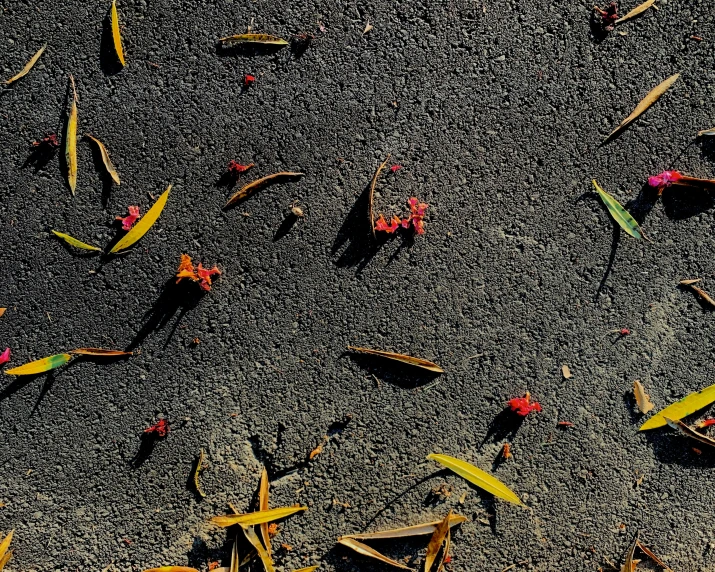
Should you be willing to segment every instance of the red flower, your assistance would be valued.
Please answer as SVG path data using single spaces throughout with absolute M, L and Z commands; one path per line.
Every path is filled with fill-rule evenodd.
M 648 177 L 648 183 L 650 186 L 658 189 L 659 195 L 663 193 L 664 188 L 668 187 L 682 179 L 684 177 L 680 172 L 672 170 L 674 171 L 664 171 L 657 175 Z
M 375 230 L 393 233 L 399 228 L 408 229 L 411 224 L 417 234 L 424 234 L 424 218 L 426 210 L 429 205 L 425 203 L 420 203 L 416 197 L 412 197 L 407 201 L 410 207 L 411 213 L 409 217 L 401 219 L 394 214 L 389 224 L 382 213 L 375 224 Z
M 244 79 L 244 86 L 247 88 L 251 86 L 255 83 L 256 78 L 252 75 L 248 74 L 245 74 Z
M 10 361 L 10 355 L 11 351 L 9 347 L 8 346 L 0 355 L 0 365 L 2 365 Z
M 215 266 L 211 269 L 204 269 L 201 263 L 199 263 L 197 270 L 198 279 L 200 280 L 200 286 L 202 290 L 207 291 L 211 290 L 211 275 L 221 275 L 220 270 Z
M 394 173 L 402 168 L 402 166 L 397 164 L 392 166 L 391 166 L 390 170 L 393 174 Z
M 160 438 L 166 437 L 169 431 L 169 427 L 168 422 L 164 419 L 160 419 L 160 420 L 143 431 L 145 432 L 143 433 L 155 435 Z
M 227 170 L 228 174 L 234 178 L 237 179 L 239 175 L 254 166 L 254 162 L 247 165 L 243 165 L 233 160 L 228 163 Z
M 540 404 L 536 402 L 531 402 L 531 397 L 529 392 L 526 392 L 525 396 L 520 398 L 514 398 L 508 401 L 508 405 L 514 413 L 525 418 L 531 411 L 541 412 L 542 408 Z
M 130 230 L 138 218 L 140 218 L 140 211 L 138 206 L 128 206 L 129 215 L 126 217 L 120 217 L 118 216 L 114 219 L 122 221 L 122 228 L 126 231 Z
M 699 429 L 705 428 L 715 424 L 715 418 L 708 418 L 706 419 L 701 421 L 697 423 L 696 427 Z
M 52 150 L 58 148 L 60 144 L 57 134 L 53 133 L 38 141 L 34 141 L 32 144 L 33 147 L 46 147 Z
M 375 224 L 375 231 L 383 231 L 389 233 L 394 233 L 399 227 L 401 223 L 400 219 L 393 215 L 393 216 L 389 224 L 388 223 L 382 213 Z

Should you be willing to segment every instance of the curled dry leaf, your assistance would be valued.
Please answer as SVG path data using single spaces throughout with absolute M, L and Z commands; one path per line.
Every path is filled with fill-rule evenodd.
M 703 300 L 712 307 L 715 308 L 715 301 L 712 297 L 699 287 L 690 284 L 690 288 Z
M 3 539 L 0 543 L 0 571 L 2 571 L 4 567 L 10 559 L 12 557 L 13 551 L 8 549 L 12 541 L 14 533 L 14 528 Z
M 659 566 L 663 568 L 668 572 L 673 572 L 671 568 L 666 564 L 656 555 L 647 547 L 639 541 L 637 543 L 637 547 Z
M 429 454 L 426 459 L 435 461 L 446 467 L 473 484 L 497 497 L 517 505 L 525 506 L 518 496 L 499 480 L 471 464 L 451 456 L 440 454 Z
M 241 34 L 220 38 L 219 41 L 228 44 L 258 44 L 282 46 L 288 45 L 288 41 L 272 35 L 266 34 L 247 33 L 245 34 Z
M 80 249 L 92 251 L 101 251 L 101 248 L 94 246 L 79 240 L 73 237 L 68 234 L 60 232 L 55 230 L 50 230 L 54 235 L 60 238 L 70 245 Z
M 101 141 L 89 134 L 85 134 L 85 136 L 96 144 L 99 148 L 103 163 L 108 173 L 114 182 L 118 185 L 120 185 L 120 180 L 118 174 L 111 161 L 105 146 Z
M 131 230 L 126 233 L 114 246 L 110 252 L 116 253 L 131 246 L 143 237 L 153 225 L 162 213 L 170 193 L 172 186 L 171 183 L 163 194 L 157 200 L 148 211 Z
M 627 13 L 622 17 L 616 20 L 615 24 L 620 24 L 633 18 L 637 17 L 643 13 L 655 4 L 656 0 L 647 0 L 641 4 Z
M 193 475 L 193 480 L 194 486 L 197 492 L 201 498 L 205 498 L 207 496 L 202 489 L 200 484 L 199 477 L 200 473 L 203 468 L 203 465 L 205 454 L 203 449 L 201 449 L 198 458 L 196 462 L 195 469 Z
M 446 540 L 444 545 L 444 549 L 442 552 L 437 569 L 437 572 L 442 572 L 444 569 L 444 564 L 448 562 L 449 554 L 451 546 L 451 529 L 448 529 L 447 534 Z
M 77 95 L 74 80 L 71 74 L 70 78 L 73 94 L 72 101 L 68 118 L 65 136 L 65 156 L 67 171 L 67 178 L 69 186 L 73 195 L 75 194 L 77 175 L 77 156 L 76 152 L 78 112 L 77 109 Z
M 0 308 L 0 317 L 2 317 L 6 311 L 8 309 L 4 307 L 2 308 Z
M 374 27 L 368 20 L 365 27 L 363 31 L 363 35 L 365 35 L 374 29 Z
M 700 282 L 703 280 L 700 278 L 696 279 L 684 279 L 679 282 L 679 284 L 685 286 L 689 286 L 696 283 Z
M 348 349 L 355 352 L 373 355 L 397 361 L 438 373 L 442 373 L 445 371 L 442 368 L 433 362 L 424 359 L 396 353 L 359 347 L 348 346 Z
M 662 427 L 667 424 L 666 418 L 673 420 L 679 420 L 709 405 L 715 401 L 715 383 L 698 392 L 689 394 L 679 401 L 665 408 L 652 417 L 641 426 L 639 430 L 642 431 Z
M 569 379 L 573 376 L 568 365 L 564 364 L 563 364 L 561 370 L 562 368 L 562 374 L 565 379 Z
M 637 406 L 640 412 L 644 414 L 650 412 L 654 407 L 653 403 L 650 401 L 650 397 L 645 391 L 643 386 L 639 380 L 635 380 L 633 384 L 633 390 L 636 401 Z
M 362 540 L 374 539 L 375 540 L 401 538 L 431 534 L 433 534 L 438 525 L 444 521 L 434 521 L 427 523 L 411 526 L 369 533 L 362 533 L 346 535 L 340 538 L 352 538 Z M 451 514 L 449 520 L 450 528 L 466 521 L 466 517 L 455 514 Z
M 368 199 L 368 208 L 369 222 L 372 233 L 375 238 L 374 213 L 374 193 L 377 180 L 382 170 L 383 170 L 390 158 L 391 154 L 388 154 L 384 162 L 380 164 L 375 173 L 371 181 L 370 189 Z
M 270 485 L 266 468 L 264 467 L 262 471 L 259 487 L 259 511 L 269 511 L 269 489 Z M 268 521 L 260 524 L 261 535 L 268 553 L 270 555 L 272 551 L 268 526 Z
M 679 420 L 673 420 L 666 417 L 665 420 L 670 427 L 678 431 L 685 436 L 689 437 L 707 445 L 715 447 L 715 440 L 695 430 Z
M 263 564 L 265 572 L 275 572 L 272 559 L 271 557 L 261 543 L 252 526 L 241 525 L 246 537 L 257 552 Z
M 229 198 L 224 208 L 228 208 L 243 200 L 253 194 L 253 193 L 270 185 L 286 181 L 290 181 L 303 176 L 303 172 L 279 172 L 261 178 L 251 182 L 246 185 Z
M 84 348 L 78 348 L 67 352 L 71 354 L 82 355 L 86 355 L 98 357 L 132 356 L 134 352 L 128 351 L 114 350 L 110 349 L 96 348 L 91 348 L 88 347 Z
M 439 553 L 450 531 L 450 519 L 452 514 L 451 509 L 446 517 L 437 525 L 428 545 L 426 554 L 424 572 L 430 572 Z
M 39 59 L 42 54 L 48 45 L 45 43 L 33 56 L 27 63 L 21 71 L 10 79 L 6 80 L 6 85 L 9 85 L 20 79 L 29 73 L 29 72 Z
M 613 218 L 619 225 L 624 230 L 630 235 L 637 239 L 642 238 L 643 234 L 636 220 L 622 206 L 619 202 L 608 193 L 602 189 L 595 179 L 591 182 Z
M 604 141 L 603 144 L 608 142 L 629 125 L 657 101 L 677 80 L 680 74 L 676 73 L 668 78 L 652 89 L 636 107 L 633 112 L 618 125 Z
M 638 541 L 639 534 L 637 532 L 635 537 L 627 552 L 621 572 L 634 572 L 636 564 L 634 562 L 634 557 L 635 551 Z
M 407 566 L 380 553 L 369 546 L 353 538 L 347 537 L 343 537 L 338 540 L 338 543 L 350 548 L 360 554 L 380 561 L 385 564 L 406 570 L 415 570 Z
M 116 1 L 113 0 L 111 8 L 111 28 L 114 48 L 118 59 L 122 66 L 124 66 L 125 62 L 121 38 L 119 26 L 118 14 L 116 7 Z
M 15 368 L 3 371 L 5 374 L 18 376 L 25 375 L 33 375 L 46 372 L 57 368 L 67 363 L 72 357 L 70 354 L 64 353 L 50 356 L 24 364 Z
M 307 510 L 306 506 L 295 506 L 291 507 L 284 507 L 272 509 L 265 511 L 259 511 L 235 515 L 217 516 L 212 518 L 211 522 L 216 525 L 223 528 L 235 525 L 252 526 L 277 520 L 287 517 L 301 511 Z
M 698 137 L 709 136 L 715 136 L 715 127 L 708 129 L 699 131 L 698 133 Z

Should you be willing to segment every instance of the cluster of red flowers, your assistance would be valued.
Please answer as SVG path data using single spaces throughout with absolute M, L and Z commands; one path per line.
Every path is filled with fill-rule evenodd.
M 617 3 L 613 0 L 605 9 L 601 9 L 597 6 L 594 6 L 594 10 L 601 16 L 602 21 L 602 25 L 606 31 L 613 31 L 615 23 L 618 19 L 617 8 Z
M 205 269 L 200 262 L 195 270 L 192 262 L 191 257 L 182 253 L 180 265 L 177 270 L 177 285 L 182 279 L 187 278 L 195 282 L 199 282 L 200 288 L 205 291 L 210 291 L 212 282 L 211 277 L 214 275 L 221 275 L 220 270 L 215 266 L 211 269 Z
M 140 211 L 138 206 L 129 206 L 128 209 L 129 215 L 125 217 L 116 216 L 115 219 L 121 221 L 123 230 L 127 231 L 130 230 L 138 218 L 140 218 Z
M 401 219 L 394 215 L 389 223 L 381 213 L 375 224 L 375 230 L 389 233 L 393 233 L 399 228 L 408 229 L 412 226 L 416 234 L 424 234 L 424 218 L 426 210 L 429 205 L 425 203 L 420 203 L 416 197 L 412 197 L 407 201 L 410 207 L 411 213 L 409 217 Z
M 520 416 L 525 417 L 533 411 L 539 412 L 543 411 L 541 405 L 537 402 L 532 402 L 531 397 L 529 392 L 526 392 L 525 397 L 515 398 L 508 401 L 508 405 L 514 413 Z
M 162 438 L 166 437 L 169 431 L 169 427 L 168 423 L 165 419 L 161 419 L 143 431 L 144 433 L 154 435 L 158 437 Z

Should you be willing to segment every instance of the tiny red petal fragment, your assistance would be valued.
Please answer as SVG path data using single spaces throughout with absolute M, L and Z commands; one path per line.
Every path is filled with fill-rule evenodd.
M 128 209 L 129 215 L 125 217 L 120 217 L 118 216 L 114 218 L 121 221 L 123 230 L 127 231 L 130 230 L 138 218 L 140 218 L 140 211 L 138 206 L 129 206 Z
M 531 397 L 528 391 L 524 397 L 514 398 L 508 401 L 508 405 L 514 413 L 520 416 L 525 417 L 533 411 L 539 412 L 543 411 L 541 405 L 537 402 L 531 402 Z
M 715 425 L 715 418 L 708 418 L 706 419 L 701 421 L 696 424 L 696 427 L 699 429 L 706 428 L 710 426 Z
M 402 167 L 403 166 L 397 164 L 392 166 L 391 166 L 390 170 L 393 174 L 394 173 L 401 169 Z
M 166 437 L 169 431 L 169 427 L 168 422 L 164 419 L 160 419 L 160 420 L 143 431 L 145 433 L 155 435 L 161 438 Z
M 255 76 L 249 74 L 245 74 L 244 79 L 244 86 L 247 88 L 253 85 L 254 84 L 256 79 Z
M 507 460 L 513 456 L 511 452 L 510 445 L 509 443 L 504 443 L 503 446 L 501 454 L 503 458 L 503 459 Z
M 575 426 L 573 422 L 565 421 L 560 421 L 558 422 L 557 423 L 557 427 L 566 428 Z
M 236 180 L 239 175 L 254 166 L 254 163 L 252 163 L 245 165 L 238 163 L 237 161 L 231 160 L 228 164 L 227 169 L 227 173 Z
M 621 336 L 631 335 L 631 331 L 627 328 L 621 328 L 619 332 Z
M 45 147 L 53 150 L 59 147 L 60 143 L 57 134 L 51 133 L 43 138 L 39 141 L 33 141 L 32 146 L 35 147 Z
M 594 6 L 594 10 L 601 16 L 602 20 L 602 25 L 606 31 L 611 31 L 614 29 L 614 25 L 617 19 L 618 21 L 617 8 L 617 3 L 613 1 L 603 9 L 599 8 L 598 6 Z
M 447 564 L 451 562 L 452 561 L 452 557 L 450 556 L 446 556 L 444 560 L 444 564 Z
M 11 350 L 8 346 L 0 355 L 0 365 L 4 364 L 10 361 Z

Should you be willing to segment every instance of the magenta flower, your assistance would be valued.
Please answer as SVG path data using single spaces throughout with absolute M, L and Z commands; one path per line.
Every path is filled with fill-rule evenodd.
M 663 189 L 682 179 L 683 175 L 677 171 L 664 171 L 658 175 L 648 177 L 648 183 L 650 186 L 658 189 L 662 192 Z
M 138 218 L 140 218 L 140 212 L 138 206 L 128 206 L 129 215 L 126 217 L 121 217 L 117 216 L 116 219 L 122 221 L 122 228 L 126 231 L 130 230 Z
M 8 346 L 0 355 L 0 365 L 7 363 L 10 359 L 10 355 L 11 351 L 9 347 Z

